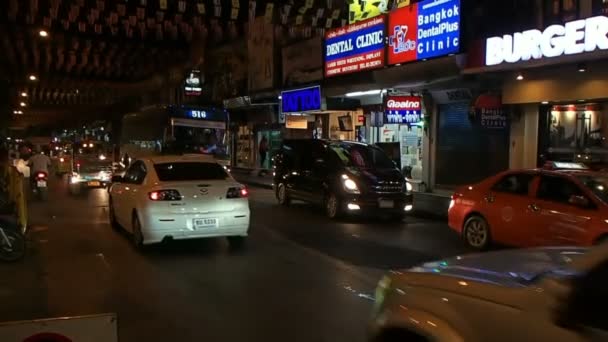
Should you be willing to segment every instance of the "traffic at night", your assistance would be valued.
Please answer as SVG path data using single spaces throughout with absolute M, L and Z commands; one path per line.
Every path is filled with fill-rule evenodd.
M 601 0 L 230 0 L 6 0 L 0 23 L 0 280 L 0 342 L 263 341 L 459 342 L 468 341 L 608 341 L 608 206 L 608 110 L 608 2 Z

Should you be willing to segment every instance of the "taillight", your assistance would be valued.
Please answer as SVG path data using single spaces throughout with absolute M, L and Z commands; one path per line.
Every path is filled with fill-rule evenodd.
M 176 190 L 160 190 L 158 191 L 154 191 L 149 193 L 149 199 L 153 201 L 178 201 L 182 199 L 181 194 Z
M 47 176 L 43 173 L 38 173 L 36 176 L 37 179 L 42 179 L 46 177 Z
M 226 198 L 230 199 L 231 198 L 244 198 L 248 197 L 249 192 L 246 188 L 242 187 L 232 187 L 228 189 L 227 193 Z

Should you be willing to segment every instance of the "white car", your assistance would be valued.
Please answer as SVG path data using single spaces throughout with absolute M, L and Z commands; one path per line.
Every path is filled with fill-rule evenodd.
M 608 320 L 605 315 L 608 304 L 608 246 L 604 245 L 590 250 L 579 248 L 545 248 L 501 251 L 483 254 L 476 254 L 430 263 L 401 272 L 393 272 L 382 279 L 378 285 L 369 339 L 374 342 L 399 341 L 522 341 L 608 341 Z
M 172 240 L 217 237 L 227 237 L 231 245 L 240 246 L 248 234 L 250 222 L 250 213 L 247 189 L 232 178 L 225 168 L 214 161 L 210 156 L 162 156 L 139 159 L 133 162 L 123 176 L 115 176 L 109 191 L 109 213 L 111 224 L 122 227 L 132 234 L 134 243 L 138 246 Z

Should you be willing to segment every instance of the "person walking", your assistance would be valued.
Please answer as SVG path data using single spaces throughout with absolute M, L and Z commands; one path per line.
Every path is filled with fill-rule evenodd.
M 265 167 L 265 162 L 267 157 L 268 149 L 268 142 L 266 136 L 263 136 L 259 144 L 260 166 L 260 168 L 264 169 Z

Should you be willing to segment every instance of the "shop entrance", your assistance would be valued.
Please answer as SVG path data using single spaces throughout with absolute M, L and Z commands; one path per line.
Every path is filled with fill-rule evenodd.
M 257 132 L 257 137 L 256 144 L 258 153 L 257 156 L 257 166 L 263 169 L 270 169 L 273 167 L 272 160 L 273 156 L 279 151 L 281 145 L 282 139 L 281 130 L 265 130 Z M 260 151 L 260 147 L 263 141 L 266 146 L 266 152 L 265 157 Z

